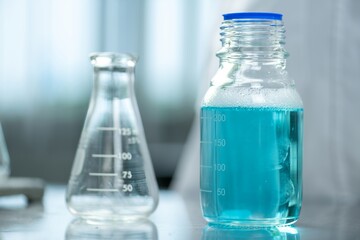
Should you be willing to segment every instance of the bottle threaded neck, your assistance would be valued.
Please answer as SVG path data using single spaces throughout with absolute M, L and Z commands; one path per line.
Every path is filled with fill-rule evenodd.
M 256 15 L 256 19 L 252 17 L 250 12 L 243 18 L 233 18 L 227 17 L 231 14 L 224 15 L 224 20 L 220 28 L 221 29 L 220 38 L 222 44 L 222 48 L 217 54 L 218 57 L 223 60 L 232 59 L 255 60 L 262 60 L 266 61 L 273 60 L 284 60 L 287 58 L 288 54 L 284 47 L 285 43 L 285 28 L 281 19 L 282 18 L 268 18 Z

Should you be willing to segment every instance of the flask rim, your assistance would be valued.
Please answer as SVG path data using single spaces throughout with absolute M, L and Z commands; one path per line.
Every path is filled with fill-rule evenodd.
M 250 20 L 257 19 L 257 20 L 261 19 L 266 20 L 282 20 L 283 15 L 279 13 L 267 12 L 239 12 L 235 13 L 229 13 L 223 14 L 224 21 L 229 20 Z
M 128 68 L 135 67 L 136 61 L 137 63 L 137 58 L 131 54 L 127 53 L 106 52 L 94 52 L 89 55 L 91 63 L 94 67 L 106 68 L 111 67 L 126 67 Z

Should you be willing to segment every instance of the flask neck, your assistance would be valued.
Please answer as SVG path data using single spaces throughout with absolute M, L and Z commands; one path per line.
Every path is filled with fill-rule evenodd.
M 135 64 L 135 60 L 132 56 L 128 55 L 106 54 L 103 53 L 99 55 L 94 55 L 91 57 L 92 63 L 94 67 L 94 77 L 93 94 L 93 98 L 103 98 L 107 99 L 120 98 L 118 99 L 130 97 L 133 92 L 134 72 Z
M 134 74 L 134 69 L 123 69 L 123 71 L 116 70 L 112 70 L 98 69 L 94 68 L 94 78 L 93 93 L 94 97 L 100 97 L 109 99 L 116 98 L 124 98 L 129 97 L 133 88 Z

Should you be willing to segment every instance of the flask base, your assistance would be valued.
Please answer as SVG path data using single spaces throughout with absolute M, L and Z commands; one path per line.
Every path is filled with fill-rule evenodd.
M 112 222 L 140 222 L 146 220 L 147 218 L 150 214 L 129 214 L 129 215 L 113 213 L 103 211 L 103 212 L 99 211 L 83 212 L 82 213 L 75 211 L 74 210 L 70 208 L 69 210 L 73 215 L 78 217 L 82 219 L 90 224 L 111 223 Z
M 146 197 L 142 197 L 112 198 L 101 196 L 74 195 L 70 197 L 68 196 L 66 200 L 68 209 L 72 214 L 83 219 L 92 221 L 103 222 L 109 221 L 132 222 L 137 221 L 141 219 L 147 218 L 155 209 L 157 205 L 157 201 L 153 200 L 152 198 Z
M 146 221 L 148 216 L 141 215 L 137 216 L 110 216 L 102 217 L 84 216 L 80 216 L 79 214 L 79 217 L 89 224 L 100 225 L 105 224 L 105 225 L 114 223 L 115 222 L 126 223 L 141 222 Z

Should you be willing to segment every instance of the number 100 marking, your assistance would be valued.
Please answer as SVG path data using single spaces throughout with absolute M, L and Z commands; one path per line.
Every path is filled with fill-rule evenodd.
M 214 164 L 214 170 L 217 171 L 225 171 L 226 169 L 226 165 L 224 164 Z
M 120 154 L 120 158 L 123 160 L 131 160 L 132 158 L 132 154 L 129 152 L 123 152 Z

